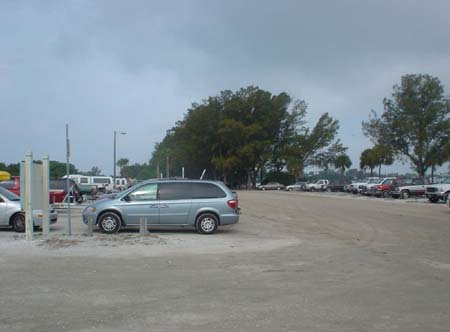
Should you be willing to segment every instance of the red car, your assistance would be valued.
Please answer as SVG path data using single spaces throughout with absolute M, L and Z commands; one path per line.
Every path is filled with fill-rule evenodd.
M 67 194 L 66 185 L 66 179 L 60 179 L 58 180 L 50 180 L 49 197 L 49 203 L 59 203 L 63 201 Z M 14 176 L 9 180 L 0 182 L 0 186 L 1 186 L 19 196 L 20 196 L 20 176 Z M 70 185 L 72 189 L 74 199 L 77 203 L 82 201 L 82 197 L 76 184 L 73 180 L 69 180 Z
M 8 180 L 0 182 L 0 186 L 1 186 L 19 196 L 20 196 L 20 177 L 18 176 L 12 176 L 10 180 Z

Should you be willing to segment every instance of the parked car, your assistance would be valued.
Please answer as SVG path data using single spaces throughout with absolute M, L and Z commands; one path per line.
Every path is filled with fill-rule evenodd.
M 330 182 L 326 179 L 320 179 L 313 183 L 309 183 L 306 185 L 306 189 L 310 191 L 322 191 L 326 190 L 327 186 L 329 183 Z
M 6 189 L 0 186 L 0 226 L 6 226 L 11 227 L 17 232 L 25 232 L 25 214 L 21 208 L 20 197 Z M 41 210 L 33 210 L 33 220 L 34 226 L 42 226 L 43 213 Z M 58 215 L 55 210 L 51 209 L 50 212 L 50 223 L 53 224 L 57 222 Z
M 370 177 L 365 180 L 361 181 L 353 182 L 350 186 L 349 190 L 354 194 L 361 193 L 363 189 L 363 187 L 377 183 L 381 180 L 380 179 L 379 177 Z
M 307 182 L 303 181 L 299 181 L 294 184 L 286 186 L 285 190 L 286 189 L 288 191 L 302 191 L 306 189 L 306 186 Z
M 277 182 L 268 182 L 267 184 L 261 185 L 258 186 L 257 189 L 262 190 L 280 190 L 285 188 L 285 186 L 284 185 Z
M 95 193 L 99 191 L 104 192 L 111 192 L 114 188 L 113 181 L 112 177 L 100 176 L 88 176 L 76 174 L 70 174 L 68 179 L 72 179 L 77 185 L 82 195 L 86 194 L 89 195 Z M 66 179 L 66 176 L 63 176 L 62 179 Z
M 8 180 L 0 182 L 0 186 L 19 196 L 20 196 L 20 177 L 18 176 L 13 176 Z
M 58 203 L 63 202 L 69 191 L 71 191 L 71 202 L 75 202 L 82 203 L 82 196 L 78 187 L 76 183 L 71 179 L 69 179 L 69 190 L 67 190 L 67 179 L 57 179 L 55 180 L 50 180 L 50 187 L 49 191 L 50 199 L 50 203 Z
M 197 180 L 149 180 L 110 197 L 97 201 L 83 210 L 82 216 L 85 224 L 90 220 L 105 233 L 114 233 L 125 227 L 140 225 L 141 218 L 146 218 L 148 226 L 160 225 L 169 226 L 191 226 L 196 228 L 200 234 L 213 234 L 219 226 L 238 223 L 240 212 L 237 195 L 221 182 Z
M 127 188 L 128 186 L 128 180 L 125 178 L 116 178 L 115 181 L 115 188 L 120 189 L 118 190 L 123 190 Z
M 382 197 L 386 198 L 389 197 L 389 193 L 396 185 L 398 180 L 394 177 L 387 177 L 389 178 L 384 178 L 377 184 L 370 186 L 368 194 L 370 195 L 378 197 Z
M 445 203 L 448 199 L 448 198 L 450 191 L 450 178 L 445 178 L 447 179 L 443 179 L 442 183 L 437 184 L 435 183 L 429 186 L 426 186 L 426 190 L 425 194 L 429 201 L 433 203 L 437 203 L 439 200 L 443 200 Z
M 331 183 L 329 183 L 326 188 L 327 191 L 330 192 L 342 192 L 346 191 L 346 188 L 347 184 L 335 182 Z
M 405 199 L 414 196 L 421 196 L 425 195 L 426 190 L 426 186 L 430 184 L 429 179 L 423 179 L 417 178 L 419 179 L 408 179 L 398 182 L 396 186 L 392 189 L 391 189 L 389 193 L 391 197 L 396 198 L 401 198 Z

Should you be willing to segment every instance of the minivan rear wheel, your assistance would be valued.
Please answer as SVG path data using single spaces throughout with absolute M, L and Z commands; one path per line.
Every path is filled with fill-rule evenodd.
M 104 233 L 110 234 L 117 233 L 119 230 L 121 226 L 121 220 L 119 216 L 116 213 L 112 212 L 108 212 L 101 215 L 98 221 L 98 223 L 100 230 Z
M 204 213 L 199 216 L 197 220 L 196 226 L 197 230 L 200 234 L 212 234 L 217 230 L 218 226 L 218 221 L 217 217 L 213 214 L 209 213 Z

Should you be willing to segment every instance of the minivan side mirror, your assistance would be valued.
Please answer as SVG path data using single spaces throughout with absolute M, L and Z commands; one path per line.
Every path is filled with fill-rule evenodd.
M 123 200 L 127 202 L 130 202 L 131 200 L 129 196 L 127 195 L 123 197 Z

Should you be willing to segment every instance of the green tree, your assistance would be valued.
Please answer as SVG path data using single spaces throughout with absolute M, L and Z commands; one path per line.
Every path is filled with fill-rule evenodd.
M 102 174 L 102 170 L 98 167 L 97 166 L 93 166 L 90 171 L 84 173 L 85 175 L 90 176 L 98 176 Z
M 50 173 L 50 177 L 54 179 L 57 179 L 62 177 L 67 174 L 66 173 L 66 163 L 61 162 L 57 161 L 51 160 L 49 164 Z M 70 164 L 69 165 L 69 173 L 72 174 L 78 174 L 79 172 L 75 166 L 76 165 Z
M 378 174 L 379 178 L 381 175 L 381 166 L 384 165 L 392 165 L 394 161 L 394 158 L 393 153 L 390 147 L 386 145 L 376 145 L 376 146 L 372 148 L 375 158 L 376 165 L 379 167 Z
M 122 176 L 126 176 L 123 171 L 125 167 L 129 164 L 129 159 L 125 158 L 122 158 L 118 160 L 116 164 L 120 169 L 120 175 Z
M 337 156 L 334 162 L 334 165 L 336 169 L 340 170 L 341 180 L 342 181 L 344 181 L 344 178 L 345 170 L 350 168 L 352 164 L 350 157 L 346 154 L 345 155 L 344 153 L 338 156 Z
M 394 85 L 391 99 L 387 98 L 383 99 L 384 111 L 379 117 L 374 111 L 367 122 L 362 123 L 363 131 L 374 143 L 390 147 L 394 154 L 405 158 L 410 161 L 413 169 L 423 178 L 427 170 L 434 165 L 433 160 L 437 159 L 435 153 L 439 153 L 442 147 L 447 146 L 450 140 L 450 99 L 444 95 L 444 89 L 439 79 L 433 76 L 419 74 L 402 76 L 400 85 Z
M 304 169 L 309 166 L 315 165 L 327 169 L 328 165 L 332 164 L 337 156 L 345 152 L 346 148 L 342 144 L 339 139 L 335 139 L 339 128 L 339 124 L 338 120 L 334 119 L 326 113 L 321 116 L 313 129 L 307 127 L 303 117 L 307 115 L 305 111 L 299 120 L 302 124 L 291 138 L 285 148 L 285 157 L 290 171 L 300 178 L 304 176 Z
M 361 153 L 360 160 L 360 169 L 365 171 L 368 167 L 370 170 L 370 176 L 373 176 L 373 171 L 374 169 L 377 165 L 377 157 L 373 149 L 366 149 Z

